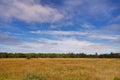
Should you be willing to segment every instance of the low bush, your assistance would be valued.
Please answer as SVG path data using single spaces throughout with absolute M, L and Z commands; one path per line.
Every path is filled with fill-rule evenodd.
M 31 59 L 31 55 L 30 54 L 26 56 L 26 59 Z

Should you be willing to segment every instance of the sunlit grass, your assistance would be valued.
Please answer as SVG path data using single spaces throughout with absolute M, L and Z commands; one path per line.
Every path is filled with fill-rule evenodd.
M 28 75 L 29 74 L 43 75 L 47 80 L 115 80 L 113 79 L 117 80 L 120 76 L 120 59 L 100 59 L 94 58 L 96 59 L 90 58 L 56 58 L 38 58 L 34 59 L 32 58 L 28 60 L 29 59 L 21 58 L 22 59 L 18 58 L 18 59 L 13 58 L 9 59 L 11 58 L 6 59 L 0 59 L 0 74 L 1 80 L 2 80 L 2 78 L 6 80 L 22 80 L 24 76 Z M 117 77 L 116 79 L 115 78 L 116 77 Z

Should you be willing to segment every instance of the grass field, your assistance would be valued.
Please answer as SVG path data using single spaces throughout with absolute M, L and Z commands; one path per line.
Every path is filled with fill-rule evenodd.
M 24 77 L 29 74 L 40 75 L 44 77 L 48 80 L 118 80 L 120 79 L 115 79 L 115 77 L 120 77 L 120 59 L 109 59 L 85 58 L 40 58 L 28 59 L 30 60 L 23 58 L 17 58 L 19 59 L 13 58 L 3 58 L 5 59 L 0 59 L 0 80 L 23 80 Z

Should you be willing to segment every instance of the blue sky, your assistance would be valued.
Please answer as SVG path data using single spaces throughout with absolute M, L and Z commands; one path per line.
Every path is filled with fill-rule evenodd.
M 81 52 L 88 53 L 94 53 L 96 52 L 101 53 L 120 52 L 120 5 L 120 0 L 0 0 L 0 51 L 3 52 L 45 52 L 43 53 L 50 52 L 54 52 L 58 53 L 67 52 L 73 52 L 77 53 Z

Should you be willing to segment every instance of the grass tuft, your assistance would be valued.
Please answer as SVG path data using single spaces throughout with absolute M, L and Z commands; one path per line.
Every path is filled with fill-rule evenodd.
M 24 80 L 46 80 L 46 78 L 40 75 L 30 74 L 29 74 L 22 79 Z

